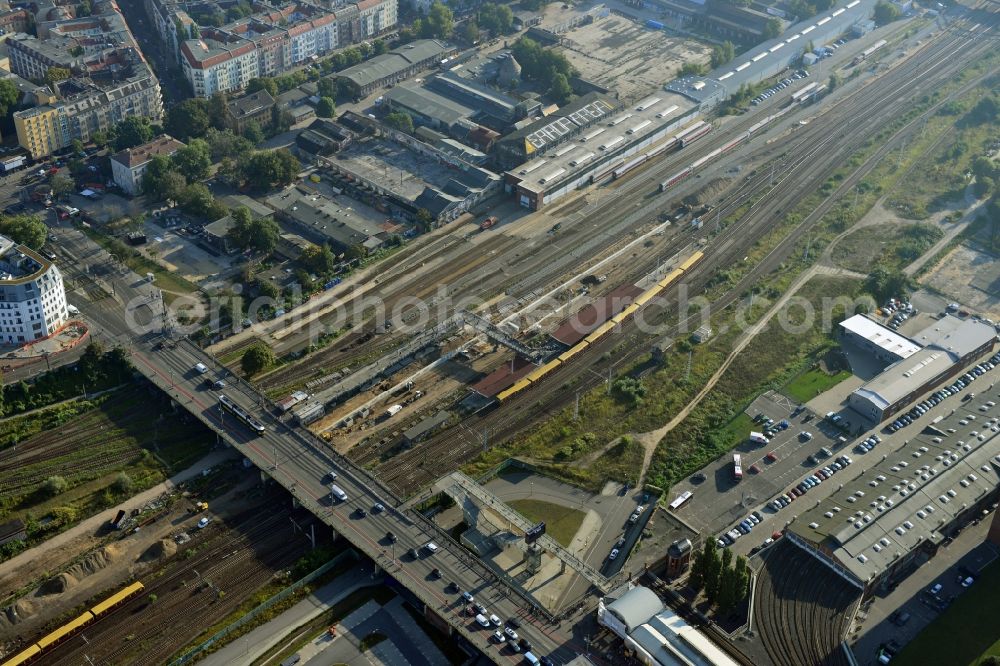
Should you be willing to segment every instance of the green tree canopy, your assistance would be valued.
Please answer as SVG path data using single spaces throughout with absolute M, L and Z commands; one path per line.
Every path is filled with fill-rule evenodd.
M 899 7 L 892 3 L 881 0 L 874 6 L 874 17 L 877 24 L 884 25 L 889 23 L 897 19 L 901 16 L 901 11 Z
M 186 185 L 185 178 L 175 170 L 172 160 L 168 157 L 163 155 L 156 155 L 148 164 L 144 173 L 141 188 L 144 194 L 156 201 L 170 200 L 179 201 Z
M 781 20 L 775 17 L 771 17 L 766 21 L 763 33 L 763 39 L 773 39 L 782 33 L 783 24 Z
M 261 90 L 265 90 L 273 97 L 279 94 L 277 81 L 273 78 L 269 77 L 256 77 L 251 79 L 248 83 L 246 90 L 247 93 L 253 93 Z
M 735 45 L 731 42 L 727 41 L 713 47 L 711 58 L 711 68 L 717 68 L 731 61 L 735 56 Z
M 423 30 L 422 36 L 427 38 L 446 39 L 451 36 L 454 28 L 454 18 L 453 13 L 446 5 L 439 1 L 435 0 L 431 5 L 427 15 L 422 24 Z
M 333 98 L 326 96 L 322 96 L 316 106 L 316 115 L 321 118 L 333 118 L 336 112 L 336 106 Z
M 238 247 L 251 249 L 264 254 L 270 253 L 276 245 L 280 234 L 280 230 L 277 224 L 270 218 L 264 218 L 254 219 L 247 207 L 238 207 L 231 212 L 233 224 L 228 233 L 230 240 Z
M 154 133 L 153 128 L 148 118 L 141 116 L 128 116 L 113 128 L 113 146 L 116 151 L 128 149 L 147 143 L 152 140 Z
M 27 214 L 13 215 L 6 215 L 0 214 L 0 233 L 23 245 L 36 250 L 42 247 L 45 242 L 47 234 L 47 229 L 40 216 Z
M 276 360 L 273 350 L 262 342 L 257 342 L 247 349 L 241 360 L 241 366 L 244 373 L 248 376 L 253 376 L 261 372 L 274 364 Z
M 20 92 L 14 83 L 9 79 L 0 79 L 0 116 L 7 117 L 8 113 L 17 103 L 20 98 Z
M 203 139 L 193 139 L 185 146 L 181 148 L 172 156 L 171 161 L 176 169 L 189 183 L 199 181 L 207 177 L 211 168 L 212 161 L 209 144 Z
M 173 106 L 168 110 L 165 125 L 166 132 L 175 138 L 185 142 L 192 138 L 204 137 L 210 125 L 210 120 L 208 110 L 208 103 L 204 99 L 191 98 Z
M 336 261 L 334 254 L 328 245 L 325 244 L 321 246 L 312 245 L 303 250 L 298 260 L 301 265 L 313 274 L 324 276 L 332 272 L 334 268 Z
M 237 165 L 241 180 L 254 189 L 261 191 L 290 184 L 296 177 L 301 167 L 299 161 L 286 149 L 263 151 L 256 151 L 243 156 L 238 160 Z
M 493 3 L 486 3 L 480 7 L 478 17 L 478 22 L 481 27 L 489 31 L 494 35 L 499 35 L 508 33 L 512 30 L 513 24 L 513 15 L 512 11 L 508 5 L 500 5 Z
M 179 202 L 182 209 L 190 215 L 202 218 L 207 221 L 213 221 L 226 216 L 227 210 L 225 206 L 216 200 L 205 184 L 197 182 L 186 186 L 179 196 Z
M 550 86 L 549 94 L 558 104 L 562 105 L 567 103 L 572 96 L 572 89 L 565 74 L 558 72 L 553 77 Z
M 69 79 L 71 75 L 71 71 L 69 69 L 61 67 L 49 67 L 46 72 L 44 78 L 45 83 L 50 84 L 57 83 Z
M 397 111 L 387 114 L 384 120 L 385 124 L 405 133 L 411 134 L 414 130 L 414 126 L 412 118 L 409 114 L 403 111 Z
M 551 89 L 553 81 L 557 74 L 562 74 L 567 80 L 575 74 L 575 72 L 566 57 L 560 53 L 544 48 L 536 42 L 523 36 L 512 46 L 512 51 L 516 59 L 522 66 L 522 72 L 525 77 L 537 82 L 547 89 Z
M 219 130 L 212 127 L 206 132 L 205 139 L 209 147 L 212 161 L 219 161 L 226 157 L 235 158 L 252 151 L 253 147 L 249 140 L 234 133 L 229 129 Z
M 891 271 L 878 265 L 868 276 L 866 283 L 866 290 L 873 295 L 879 303 L 885 302 L 890 298 L 906 298 L 909 294 L 911 287 L 910 277 L 901 271 Z

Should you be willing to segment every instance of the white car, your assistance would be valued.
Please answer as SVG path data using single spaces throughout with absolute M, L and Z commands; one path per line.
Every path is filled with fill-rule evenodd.
M 969 587 L 974 583 L 974 579 L 971 577 L 967 577 L 962 583 L 963 588 L 964 587 Z
M 518 639 L 518 634 L 509 626 L 504 628 L 504 632 L 510 640 L 515 641 Z
M 439 550 L 439 546 L 433 542 L 428 542 L 424 547 L 430 554 L 434 554 Z
M 944 586 L 940 583 L 936 583 L 936 584 L 932 586 L 929 590 L 929 594 L 934 595 L 938 594 Z
M 203 529 L 209 525 L 212 519 L 208 517 L 202 517 L 197 524 L 197 529 Z
M 612 561 L 616 559 L 619 553 L 619 549 L 615 548 L 613 549 L 612 549 L 609 555 L 608 559 Z
M 493 636 L 497 643 L 504 643 L 506 640 L 506 636 L 499 630 L 494 631 Z
M 481 614 L 477 614 L 475 617 L 475 621 L 483 628 L 488 628 L 491 626 L 489 620 L 485 616 Z

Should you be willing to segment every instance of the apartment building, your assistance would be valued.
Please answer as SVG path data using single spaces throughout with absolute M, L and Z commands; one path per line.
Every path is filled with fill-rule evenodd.
M 154 157 L 161 156 L 170 157 L 186 144 L 181 142 L 168 135 L 161 135 L 150 142 L 133 148 L 121 151 L 110 157 L 114 182 L 124 191 L 133 196 L 140 194 L 143 176 Z
M 294 2 L 260 12 L 217 28 L 203 28 L 194 34 L 196 26 L 191 24 L 183 3 L 175 3 L 168 0 L 146 0 L 161 38 L 171 49 L 176 42 L 177 54 L 183 70 L 196 96 L 209 97 L 217 92 L 228 92 L 241 90 L 251 78 L 278 75 L 343 46 L 373 37 L 394 27 L 398 20 L 398 0 L 363 0 L 357 4 L 340 5 L 331 11 L 312 4 Z M 190 38 L 178 41 L 178 35 Z

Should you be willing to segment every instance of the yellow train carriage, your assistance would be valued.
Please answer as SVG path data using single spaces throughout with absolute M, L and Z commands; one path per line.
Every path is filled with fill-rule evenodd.
M 77 632 L 88 625 L 94 620 L 94 614 L 89 610 L 40 639 L 36 645 L 43 651 L 47 650 L 72 636 Z
M 95 617 L 100 617 L 105 613 L 117 607 L 121 604 L 142 592 L 144 589 L 143 583 L 137 582 L 124 588 L 115 594 L 94 606 L 91 610 Z
M 608 321 L 603 324 L 592 332 L 585 338 L 588 344 L 592 344 L 601 339 L 601 338 L 615 327 L 615 323 L 612 321 Z
M 611 323 L 619 324 L 625 321 L 637 311 L 639 307 L 637 304 L 633 303 L 628 306 L 620 313 L 611 319 Z
M 696 252 L 684 262 L 679 266 L 680 270 L 685 271 L 689 270 L 704 257 L 704 253 L 700 251 Z
M 558 357 L 558 361 L 563 364 L 567 363 L 567 362 L 578 354 L 586 350 L 589 344 L 584 340 L 583 340 L 570 349 L 566 351 Z
M 558 367 L 560 364 L 558 360 L 553 360 L 537 368 L 524 378 L 533 383 L 538 381 L 546 375 Z
M 677 268 L 672 271 L 665 277 L 656 284 L 661 288 L 661 290 L 668 288 L 672 284 L 684 273 L 680 268 Z
M 2 662 L 2 666 L 21 666 L 31 662 L 41 654 L 41 650 L 36 643 L 8 660 Z
M 524 378 L 516 382 L 511 386 L 497 394 L 496 399 L 502 402 L 531 386 L 531 382 Z

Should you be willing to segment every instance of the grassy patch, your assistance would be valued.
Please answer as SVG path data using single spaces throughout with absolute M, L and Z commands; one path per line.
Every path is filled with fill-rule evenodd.
M 1000 566 L 994 561 L 972 587 L 962 593 L 951 606 L 904 647 L 892 661 L 895 666 L 921 666 L 925 664 L 952 664 L 956 665 L 977 664 L 984 656 L 1000 654 L 1000 642 L 996 642 L 1000 631 L 995 621 L 1000 614 Z
M 585 512 L 540 500 L 528 499 L 512 500 L 509 505 L 530 521 L 534 523 L 546 522 L 546 533 L 563 546 L 568 547 L 580 527 L 585 516 Z
M 107 251 L 121 260 L 131 270 L 141 276 L 152 272 L 154 276 L 154 284 L 161 289 L 171 294 L 190 294 L 198 291 L 199 287 L 134 249 L 115 239 L 109 237 L 90 227 L 81 229 L 87 236 L 100 245 Z M 165 293 L 165 298 L 172 301 L 173 295 L 168 297 Z
M 800 374 L 783 387 L 782 392 L 789 397 L 801 403 L 807 402 L 851 376 L 851 372 L 843 371 L 831 374 L 817 367 Z
M 853 232 L 841 240 L 832 251 L 832 260 L 844 268 L 868 274 L 875 265 L 881 265 L 890 270 L 901 269 L 919 257 L 943 237 L 944 233 L 940 227 L 928 224 L 881 224 L 861 228 Z

